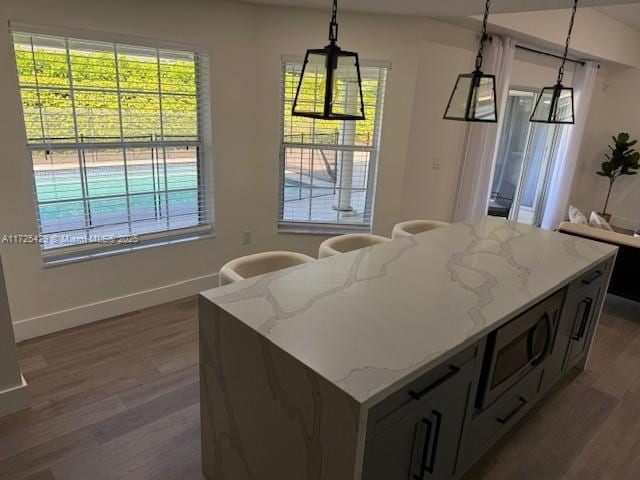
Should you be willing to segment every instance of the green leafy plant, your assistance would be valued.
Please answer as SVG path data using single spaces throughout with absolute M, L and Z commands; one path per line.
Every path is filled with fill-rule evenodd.
M 630 141 L 630 135 L 627 133 L 619 133 L 617 137 L 613 136 L 614 145 L 609 145 L 609 149 L 611 150 L 611 154 L 605 154 L 607 160 L 601 164 L 601 170 L 595 173 L 601 176 L 609 178 L 609 188 L 602 214 L 606 214 L 606 212 L 614 183 L 621 175 L 637 175 L 636 170 L 640 169 L 640 152 L 635 151 L 632 147 L 637 143 L 637 140 Z
M 76 128 L 81 137 L 119 137 L 121 133 L 119 114 L 122 110 L 122 129 L 125 137 L 147 137 L 160 134 L 160 84 L 162 92 L 162 114 L 164 118 L 164 135 L 170 137 L 197 137 L 196 63 L 194 59 L 161 59 L 159 66 L 156 56 L 118 55 L 118 69 L 114 53 L 87 52 L 72 49 L 67 62 L 64 50 L 15 44 L 15 52 L 27 137 L 31 141 L 44 135 L 51 138 L 66 139 L 74 137 Z M 71 71 L 73 75 L 73 83 L 77 90 L 72 103 L 69 90 Z M 114 92 L 118 84 L 123 92 L 120 97 Z M 43 122 L 39 121 L 42 112 Z
M 147 136 L 160 131 L 158 88 L 162 85 L 162 111 L 165 118 L 163 134 L 176 137 L 197 136 L 196 63 L 194 59 L 163 59 L 158 67 L 156 56 L 144 56 L 119 53 L 116 61 L 114 53 L 86 52 L 72 49 L 67 62 L 64 51 L 58 48 L 34 47 L 28 44 L 16 44 L 14 48 L 28 139 L 36 139 L 42 136 L 44 127 L 46 137 L 57 138 L 74 137 L 76 128 L 79 134 L 89 137 L 118 137 L 120 133 L 119 112 L 123 111 L 122 126 L 126 137 Z M 299 73 L 287 72 L 285 77 L 286 105 L 284 112 L 285 135 L 297 142 L 314 131 L 323 130 L 326 134 L 316 141 L 332 143 L 343 122 L 292 118 L 290 108 L 299 80 Z M 369 145 L 374 134 L 379 80 L 374 78 L 362 78 L 362 84 L 366 121 L 355 122 L 356 145 Z M 318 90 L 324 90 L 324 83 L 320 81 L 312 89 L 301 90 L 301 99 L 306 103 L 313 103 Z M 84 88 L 74 94 L 73 105 L 69 92 L 70 69 L 74 86 Z M 120 98 L 113 92 L 118 85 L 125 92 Z M 41 111 L 47 120 L 44 125 L 40 121 Z M 36 84 L 42 88 L 39 92 L 34 88 Z M 76 113 L 74 125 L 73 108 Z

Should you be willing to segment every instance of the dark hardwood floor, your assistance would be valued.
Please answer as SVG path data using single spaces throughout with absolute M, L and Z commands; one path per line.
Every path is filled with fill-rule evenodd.
M 29 384 L 32 401 L 32 409 L 0 419 L 0 479 L 58 480 L 143 479 L 200 479 L 200 452 L 196 298 L 182 300 L 21 343 L 18 348 L 23 372 Z
M 30 387 L 33 408 L 0 419 L 0 479 L 56 480 L 147 479 L 188 480 L 205 478 L 200 474 L 196 305 L 194 297 L 21 343 L 19 347 L 22 368 Z M 588 371 L 574 374 L 555 390 L 464 479 L 599 480 L 640 478 L 640 305 L 610 297 L 598 333 Z

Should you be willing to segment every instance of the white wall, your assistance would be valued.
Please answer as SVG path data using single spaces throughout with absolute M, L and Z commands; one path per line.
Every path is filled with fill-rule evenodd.
M 572 191 L 571 203 L 586 211 L 602 211 L 608 187 L 608 180 L 595 174 L 604 160 L 604 155 L 608 150 L 607 145 L 612 144 L 612 136 L 620 132 L 627 132 L 635 139 L 640 139 L 640 98 L 637 93 L 640 83 L 640 69 L 609 69 L 603 69 L 596 85 Z M 640 175 L 621 177 L 616 181 L 607 212 L 613 214 L 612 223 L 623 228 L 634 229 L 640 228 Z
M 401 205 L 404 174 L 415 89 L 418 81 L 418 59 L 422 45 L 422 32 L 438 22 L 406 17 L 357 14 L 342 14 L 339 19 L 340 25 L 339 44 L 345 49 L 357 51 L 362 59 L 390 61 L 392 65 L 387 81 L 381 139 L 381 146 L 375 202 L 374 231 L 389 236 L 392 227 L 397 221 Z M 257 86 L 261 114 L 255 143 L 261 147 L 262 155 L 260 161 L 266 177 L 274 180 L 261 183 L 260 190 L 266 199 L 273 203 L 273 219 L 276 215 L 278 195 L 277 166 L 279 139 L 281 55 L 303 55 L 306 48 L 319 48 L 327 44 L 328 23 L 327 12 L 308 10 L 293 10 L 285 8 L 262 7 L 258 9 L 260 46 L 260 55 L 257 66 L 261 76 Z M 315 253 L 316 238 L 311 252 Z
M 579 8 L 576 15 L 575 25 L 571 41 L 571 51 L 574 56 L 583 56 L 594 59 L 604 60 L 627 66 L 640 66 L 640 32 L 604 14 L 593 8 Z M 490 17 L 491 28 L 499 32 L 515 35 L 534 44 L 546 47 L 564 47 L 571 10 L 543 10 L 531 12 L 495 14 Z
M 578 45 L 588 58 L 608 57 L 609 61 L 602 63 L 602 67 L 598 74 L 572 189 L 570 201 L 588 214 L 592 211 L 602 211 L 608 186 L 608 181 L 596 174 L 612 140 L 611 136 L 623 131 L 630 133 L 635 138 L 640 139 L 640 100 L 637 93 L 640 82 L 640 68 L 631 68 L 617 65 L 611 60 L 622 60 L 622 53 L 629 64 L 640 51 L 640 43 L 625 45 L 624 52 L 615 51 L 620 40 L 640 33 L 633 31 L 607 17 L 597 28 L 592 21 L 603 20 L 598 12 L 582 12 L 577 27 L 586 24 L 594 33 L 590 40 L 583 26 L 579 29 Z M 640 180 L 639 176 L 621 177 L 616 183 L 608 211 L 614 215 L 612 222 L 618 226 L 630 229 L 640 229 Z M 557 75 L 558 60 L 518 50 L 512 74 L 512 85 L 521 86 L 552 85 Z M 606 25 L 613 26 L 608 30 L 617 32 L 607 44 L 600 42 L 598 36 Z M 565 84 L 570 84 L 576 64 L 569 64 L 565 76 Z M 533 23 L 538 12 L 508 15 L 519 19 L 526 15 Z M 539 33 L 551 35 L 553 23 L 549 26 Z
M 434 24 L 425 30 L 419 57 L 419 78 L 413 107 L 404 188 L 399 193 L 402 197 L 401 219 L 423 218 L 450 221 L 454 211 L 460 169 L 465 147 L 467 128 L 466 123 L 442 120 L 448 100 L 458 75 L 472 71 L 475 59 L 478 37 L 474 32 L 441 24 Z
M 217 209 L 218 238 L 145 250 L 129 254 L 47 269 L 43 268 L 37 246 L 3 245 L 2 250 L 17 337 L 46 331 L 48 326 L 69 325 L 172 299 L 215 284 L 215 278 L 211 276 L 225 259 L 245 253 L 240 241 L 240 231 L 261 223 L 261 218 L 270 214 L 259 200 L 252 208 L 246 201 L 256 181 L 252 168 L 255 162 L 256 145 L 243 137 L 255 131 L 253 110 L 256 103 L 253 71 L 255 18 L 252 9 L 244 5 L 219 3 L 207 8 L 205 2 L 131 2 L 120 0 L 108 2 L 89 2 L 70 0 L 53 4 L 45 0 L 26 2 L 12 0 L 1 3 L 0 18 L 0 100 L 3 127 L 0 131 L 0 213 L 2 233 L 33 233 L 37 231 L 31 191 L 31 179 L 14 64 L 11 54 L 6 26 L 8 20 L 108 32 L 206 45 L 210 46 L 212 59 L 212 82 L 216 88 L 213 99 L 216 122 L 214 133 L 216 161 L 215 174 L 226 181 L 217 183 L 215 198 L 217 205 L 231 205 L 235 207 Z M 125 298 L 133 293 L 162 287 L 193 279 L 199 279 L 179 287 L 132 298 Z M 255 231 L 257 243 L 274 244 L 275 232 Z M 220 92 L 238 92 L 232 96 Z
M 640 138 L 640 101 L 637 93 L 640 77 L 640 32 L 629 27 L 591 8 L 579 8 L 569 55 L 576 57 L 602 60 L 602 67 L 598 74 L 572 189 L 570 201 L 588 213 L 594 210 L 601 211 L 606 197 L 607 180 L 595 174 L 604 158 L 611 136 L 623 131 L 628 132 L 635 138 Z M 524 43 L 560 53 L 564 44 L 570 11 L 566 10 L 544 11 L 493 15 L 490 20 L 491 28 L 500 33 L 514 35 Z M 608 210 L 613 216 L 612 222 L 620 227 L 632 229 L 640 228 L 640 212 L 637 206 L 640 200 L 640 175 L 630 177 L 623 177 L 616 182 Z M 512 74 L 512 86 L 552 85 L 557 74 L 558 60 L 520 51 L 517 55 Z M 569 85 L 571 76 L 565 76 Z
M 441 120 L 445 106 L 457 75 L 472 70 L 478 38 L 474 32 L 460 28 L 456 30 L 439 23 L 439 28 L 430 27 L 425 35 L 419 63 L 419 87 L 416 91 L 411 126 L 411 133 L 403 194 L 402 218 L 433 218 L 447 221 L 451 219 L 455 204 L 458 180 L 465 147 L 467 128 L 466 124 Z M 553 85 L 556 81 L 559 63 L 556 59 L 516 49 L 511 79 L 511 86 L 538 90 L 543 86 Z M 575 66 L 569 63 L 565 75 L 565 85 L 571 85 Z M 456 38 L 459 44 L 452 44 L 451 38 Z
M 535 90 L 539 90 L 544 86 L 552 86 L 557 82 L 558 69 L 560 64 L 560 60 L 550 57 L 518 49 L 516 51 L 511 77 L 511 85 Z M 567 63 L 563 81 L 565 85 L 570 86 L 573 80 L 573 74 L 577 65 L 571 63 Z
M 13 21 L 204 45 L 210 49 L 211 63 L 215 194 L 216 238 L 144 250 L 96 260 L 43 269 L 38 246 L 1 245 L 17 337 L 23 338 L 175 299 L 215 285 L 215 273 L 226 260 L 254 251 L 286 248 L 314 255 L 323 236 L 277 234 L 281 54 L 303 54 L 306 48 L 323 46 L 326 41 L 328 12 L 257 7 L 235 2 L 196 0 L 188 2 L 161 1 L 113 2 L 59 1 L 54 8 L 48 0 L 8 0 L 0 5 L 0 26 Z M 439 120 L 457 72 L 471 69 L 476 39 L 474 33 L 431 20 L 406 17 L 341 14 L 340 42 L 343 47 L 359 51 L 361 58 L 390 61 L 393 66 L 388 78 L 375 206 L 374 231 L 388 235 L 394 223 L 403 217 L 403 202 L 437 205 L 446 197 L 445 207 L 412 212 L 448 219 L 454 193 L 465 125 Z M 2 127 L 0 131 L 0 230 L 4 233 L 31 233 L 37 230 L 32 198 L 31 175 L 21 116 L 20 100 L 7 30 L 0 32 L 0 99 Z M 444 168 L 434 177 L 425 171 L 414 175 L 417 164 L 434 153 L 442 156 Z M 243 230 L 253 231 L 253 246 L 244 248 L 241 243 Z M 427 114 L 424 132 L 411 121 Z M 419 92 L 422 111 L 415 106 L 415 91 Z M 405 167 L 408 155 L 412 159 L 409 176 Z M 403 194 L 408 189 L 417 192 L 417 196 Z
M 21 339 L 182 297 L 216 285 L 217 269 L 229 259 L 255 251 L 286 249 L 315 254 L 323 236 L 277 233 L 281 55 L 303 54 L 305 49 L 326 44 L 328 12 L 323 11 L 252 6 L 248 4 L 215 0 L 110 1 L 60 0 L 54 4 L 47 0 L 3 0 L 0 4 L 0 26 L 13 21 L 203 45 L 209 49 L 211 60 L 216 238 L 154 248 L 96 260 L 44 269 L 37 246 L 1 245 L 17 338 Z M 359 14 L 340 15 L 340 45 L 359 52 L 362 58 L 392 62 L 387 86 L 375 204 L 374 232 L 388 235 L 394 223 L 407 218 L 432 218 L 449 220 L 453 210 L 467 124 L 442 120 L 443 111 L 458 73 L 471 71 L 477 45 L 476 32 L 429 19 Z M 35 233 L 36 221 L 32 198 L 31 174 L 20 110 L 20 100 L 7 29 L 0 31 L 0 145 L 0 233 Z M 519 76 L 527 76 L 526 63 L 540 66 L 540 85 L 554 81 L 553 67 L 538 59 L 518 59 Z M 242 247 L 242 231 L 251 230 L 254 244 Z

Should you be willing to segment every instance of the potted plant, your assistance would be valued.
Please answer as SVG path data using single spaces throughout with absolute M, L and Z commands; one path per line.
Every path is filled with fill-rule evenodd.
M 601 164 L 601 170 L 595 173 L 601 176 L 609 178 L 609 187 L 604 207 L 601 216 L 609 221 L 612 216 L 606 212 L 614 183 L 620 175 L 636 175 L 636 170 L 640 169 L 640 152 L 635 151 L 632 147 L 637 143 L 637 140 L 630 141 L 630 135 L 627 133 L 619 133 L 617 137 L 612 137 L 615 146 L 609 145 L 612 154 L 605 154 L 607 160 Z

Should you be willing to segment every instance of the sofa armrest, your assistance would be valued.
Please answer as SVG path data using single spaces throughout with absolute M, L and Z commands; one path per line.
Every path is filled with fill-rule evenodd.
M 596 228 L 582 224 L 575 224 L 568 222 L 564 222 L 559 225 L 558 231 L 591 239 L 617 245 L 640 249 L 640 239 L 633 236 Z

